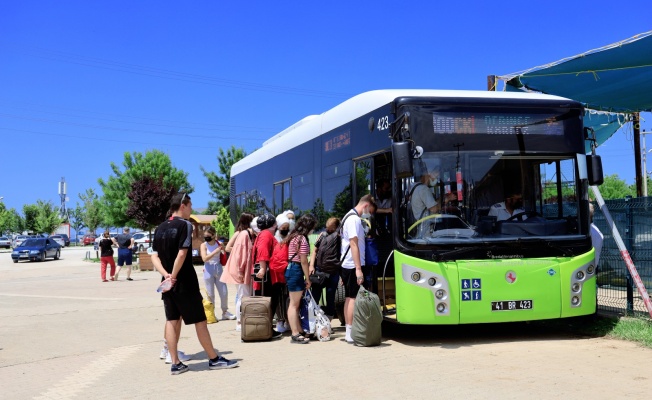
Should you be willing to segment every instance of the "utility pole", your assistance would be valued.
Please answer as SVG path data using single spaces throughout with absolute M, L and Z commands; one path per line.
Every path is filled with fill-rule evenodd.
M 641 152 L 642 157 L 643 179 L 643 196 L 647 197 L 648 195 L 648 187 L 647 182 L 648 174 L 647 169 L 646 156 L 648 151 L 646 147 L 646 140 L 645 135 L 652 132 L 646 132 L 644 129 L 641 133 L 643 146 L 642 153 Z
M 635 164 L 636 186 L 636 193 L 637 197 L 643 197 L 643 191 L 642 164 L 641 157 L 640 134 L 640 115 L 638 112 L 633 114 L 633 131 Z

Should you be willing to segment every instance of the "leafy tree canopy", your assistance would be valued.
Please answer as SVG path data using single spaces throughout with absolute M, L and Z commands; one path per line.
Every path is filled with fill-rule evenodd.
M 44 233 L 38 231 L 36 224 L 36 218 L 38 214 L 38 206 L 34 204 L 23 204 L 24 225 L 24 230 L 35 233 Z
M 51 201 L 37 200 L 37 212 L 35 220 L 35 232 L 51 234 L 59 227 L 64 220 L 60 216 L 58 207 L 55 207 Z
M 21 232 L 24 228 L 23 227 L 23 219 L 14 208 L 6 209 L 5 203 L 0 202 L 0 234 L 5 233 Z
M 188 181 L 188 173 L 174 167 L 168 155 L 158 150 L 151 150 L 144 154 L 137 152 L 125 152 L 123 163 L 124 171 L 114 163 L 110 163 L 113 173 L 106 181 L 99 179 L 99 183 L 104 193 L 102 205 L 105 215 L 107 225 L 114 226 L 125 226 L 138 227 L 137 223 L 126 214 L 131 200 L 127 197 L 132 190 L 133 182 L 145 177 L 162 180 L 163 187 L 191 193 L 195 190 Z
M 80 230 L 85 226 L 83 221 L 84 215 L 84 210 L 78 203 L 74 209 L 69 209 L 69 219 L 70 225 L 75 231 L 76 238 Z
M 87 192 L 78 195 L 84 206 L 81 218 L 83 225 L 87 227 L 91 233 L 95 233 L 97 229 L 102 223 L 104 219 L 103 214 L 103 208 L 101 203 L 99 197 L 92 188 L 85 191 Z
M 246 156 L 248 154 L 241 148 L 237 148 L 233 145 L 225 152 L 221 147 L 217 158 L 218 162 L 219 173 L 208 171 L 202 166 L 200 166 L 202 172 L 208 180 L 211 197 L 215 198 L 218 202 L 209 202 L 209 208 L 213 214 L 218 210 L 220 205 L 224 207 L 228 208 L 230 199 L 230 173 L 232 165 Z
M 219 207 L 216 213 L 216 218 L 210 224 L 215 228 L 218 237 L 230 237 L 229 226 L 229 210 L 225 207 Z
M 624 180 L 620 179 L 617 174 L 613 174 L 604 177 L 604 183 L 598 187 L 604 199 L 622 199 L 629 195 L 635 197 L 636 193 L 635 188 L 633 191 L 631 186 L 628 186 Z

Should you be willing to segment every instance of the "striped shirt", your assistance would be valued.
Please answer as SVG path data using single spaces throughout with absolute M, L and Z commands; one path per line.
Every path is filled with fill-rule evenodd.
M 303 236 L 298 236 L 294 238 L 289 244 L 288 251 L 289 257 L 295 256 L 290 260 L 295 262 L 300 263 L 300 254 L 309 255 L 310 251 L 308 240 Z M 297 246 L 299 243 L 299 250 L 297 253 Z

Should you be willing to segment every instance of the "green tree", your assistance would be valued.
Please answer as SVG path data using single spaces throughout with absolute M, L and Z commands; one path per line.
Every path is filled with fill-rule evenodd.
M 23 230 L 22 223 L 22 218 L 14 208 L 6 209 L 5 203 L 0 202 L 0 234 L 4 233 L 8 233 L 19 232 Z
M 604 199 L 623 199 L 626 195 L 636 196 L 636 191 L 631 188 L 624 180 L 620 179 L 617 174 L 613 174 L 604 177 L 604 183 L 598 187 Z
M 369 169 L 369 163 L 362 163 L 357 165 L 356 170 L 356 188 L 358 199 L 353 200 L 353 189 L 352 191 L 353 184 L 350 178 L 348 184 L 341 192 L 336 195 L 333 207 L 332 215 L 336 217 L 341 218 L 357 204 L 357 201 L 364 195 L 369 193 L 370 181 L 367 172 Z
M 135 221 L 126 215 L 130 202 L 128 195 L 131 191 L 133 182 L 144 177 L 149 177 L 155 179 L 162 179 L 164 187 L 173 188 L 179 192 L 193 193 L 194 188 L 188 183 L 188 173 L 174 167 L 168 155 L 158 150 L 151 150 L 144 154 L 137 152 L 125 152 L 123 163 L 124 170 L 114 163 L 110 163 L 113 173 L 106 181 L 99 179 L 99 183 L 103 191 L 103 197 L 102 208 L 104 212 L 107 225 L 116 227 L 123 226 L 137 227 Z
M 313 207 L 311 211 L 316 218 L 318 222 L 315 228 L 317 230 L 322 228 L 326 226 L 326 222 L 330 216 L 326 210 L 322 200 L 319 198 L 315 200 Z
M 35 233 L 43 233 L 38 231 L 36 225 L 36 218 L 38 214 L 38 206 L 34 204 L 23 204 L 24 226 L 24 230 Z
M 210 214 L 216 213 L 220 206 L 228 208 L 230 199 L 230 173 L 232 165 L 246 156 L 247 154 L 244 149 L 236 147 L 232 145 L 226 152 L 221 147 L 217 158 L 219 173 L 206 170 L 202 165 L 200 168 L 203 174 L 208 180 L 210 191 L 210 196 L 218 201 L 209 203 Z
M 648 196 L 652 196 L 652 180 L 649 175 L 647 178 L 647 182 Z M 634 197 L 637 192 L 636 187 L 636 183 L 629 185 L 629 188 Z
M 89 229 L 90 233 L 94 234 L 103 221 L 103 209 L 98 194 L 91 188 L 84 193 L 79 194 L 79 197 L 83 204 L 83 210 L 81 218 L 83 225 Z
M 75 231 L 75 238 L 77 238 L 80 230 L 85 226 L 83 221 L 84 215 L 84 210 L 78 203 L 74 209 L 69 209 L 69 221 L 71 226 Z
M 58 208 L 53 205 L 51 201 L 37 200 L 37 213 L 35 221 L 36 232 L 51 234 L 60 226 L 64 219 L 60 217 Z
M 229 237 L 229 210 L 225 207 L 219 207 L 216 213 L 216 218 L 210 223 L 216 230 L 217 236 L 222 237 Z

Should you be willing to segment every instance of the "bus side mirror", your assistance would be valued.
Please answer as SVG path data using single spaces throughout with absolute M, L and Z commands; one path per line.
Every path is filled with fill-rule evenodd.
M 394 171 L 396 178 L 400 179 L 409 177 L 413 176 L 413 171 L 412 156 L 410 142 L 398 142 L 392 143 L 392 155 L 394 162 Z
M 601 157 L 597 155 L 588 155 L 586 158 L 587 164 L 587 168 L 589 185 L 593 186 L 597 186 L 602 184 L 604 180 L 602 166 Z

